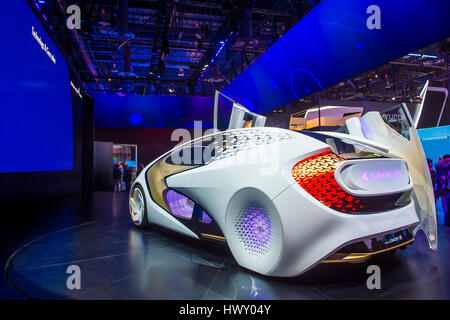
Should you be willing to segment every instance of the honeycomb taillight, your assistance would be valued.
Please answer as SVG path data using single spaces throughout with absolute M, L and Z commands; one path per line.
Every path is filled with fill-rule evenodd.
M 292 175 L 297 183 L 311 195 L 325 205 L 333 209 L 341 212 L 352 213 L 366 212 L 371 210 L 365 207 L 365 198 L 352 196 L 343 189 L 337 182 L 334 177 L 335 168 L 338 163 L 345 160 L 330 151 L 324 153 L 318 154 L 298 162 L 292 169 Z
M 305 159 L 297 163 L 292 169 L 292 176 L 299 185 L 313 197 L 331 209 L 342 212 L 359 214 L 366 213 L 373 213 L 387 211 L 408 205 L 411 201 L 411 190 L 392 194 L 375 196 L 353 196 L 344 190 L 336 181 L 334 175 L 336 167 L 338 163 L 345 160 L 332 152 L 324 152 Z

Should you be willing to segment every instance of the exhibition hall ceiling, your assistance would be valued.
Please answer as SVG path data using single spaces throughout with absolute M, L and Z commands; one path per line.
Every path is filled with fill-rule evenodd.
M 222 90 L 245 70 L 272 45 L 313 10 L 328 3 L 318 0 L 219 0 L 84 0 L 80 1 L 60 0 L 28 0 L 61 44 L 74 68 L 79 71 L 85 90 L 91 94 L 103 92 L 133 95 L 213 96 L 215 90 Z M 416 99 L 425 80 L 447 81 L 449 75 L 448 68 L 449 37 L 424 48 L 415 50 L 404 56 L 328 87 L 319 93 L 323 99 L 412 102 Z M 76 2 L 80 6 L 82 19 L 81 30 L 69 31 L 66 27 L 66 8 Z M 310 46 L 312 43 L 298 43 L 299 46 Z
M 78 1 L 82 14 L 81 30 L 69 33 L 61 25 L 64 21 L 64 11 L 73 1 L 47 1 L 35 1 L 51 25 L 58 25 L 53 31 L 65 44 L 67 50 L 77 68 L 82 70 L 81 74 L 86 89 L 92 92 L 139 94 L 212 96 L 215 89 L 222 89 L 245 69 L 268 48 L 321 1 L 315 0 L 278 1 L 260 0 L 224 0 L 220 1 L 190 0 L 92 0 Z
M 431 80 L 441 82 L 444 86 L 449 77 L 449 60 L 450 37 L 425 47 L 414 51 L 394 60 L 334 85 L 321 92 L 321 97 L 325 99 L 338 99 L 350 101 L 369 100 L 369 101 L 398 102 L 418 102 L 420 92 L 426 80 Z

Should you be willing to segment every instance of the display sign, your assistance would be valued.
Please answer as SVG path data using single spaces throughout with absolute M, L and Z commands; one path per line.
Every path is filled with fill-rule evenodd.
M 61 171 L 72 170 L 74 165 L 73 123 L 71 91 L 68 66 L 62 55 L 25 0 L 0 1 L 0 35 L 4 46 L 0 52 L 0 61 L 2 61 L 2 77 L 0 77 L 0 94 L 1 100 L 0 135 L 2 142 L 0 156 L 0 173 L 51 171 Z

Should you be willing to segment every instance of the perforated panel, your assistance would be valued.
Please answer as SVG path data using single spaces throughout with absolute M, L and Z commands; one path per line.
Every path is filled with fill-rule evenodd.
M 407 205 L 410 201 L 410 193 L 408 192 L 379 196 L 353 196 L 345 191 L 336 181 L 334 175 L 335 170 L 338 163 L 345 160 L 344 159 L 330 152 L 325 152 L 305 159 L 296 164 L 292 169 L 292 175 L 296 182 L 311 195 L 329 208 L 345 213 L 359 214 L 380 212 L 390 210 Z
M 257 205 L 249 205 L 249 206 L 242 208 L 240 212 L 237 216 L 235 225 L 236 231 L 241 242 L 249 253 L 259 256 L 266 254 L 269 250 L 271 246 L 273 235 L 273 231 L 271 219 L 265 209 Z
M 275 130 L 264 128 L 264 130 L 258 129 L 245 129 L 233 130 L 224 134 L 223 138 L 226 145 L 223 150 L 219 151 L 217 156 L 213 157 L 210 162 L 231 157 L 237 154 L 241 151 L 256 148 L 261 145 L 265 145 L 288 139 L 292 139 L 294 135 L 288 132 L 280 132 L 279 130 Z

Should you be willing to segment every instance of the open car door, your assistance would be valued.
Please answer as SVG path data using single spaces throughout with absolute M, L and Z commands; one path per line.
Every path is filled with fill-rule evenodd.
M 416 212 L 419 218 L 420 222 L 414 231 L 414 236 L 420 228 L 422 229 L 426 236 L 431 250 L 436 251 L 438 247 L 437 232 L 437 223 L 436 210 L 431 178 L 423 148 L 419 137 L 409 112 L 405 104 L 401 104 L 390 108 L 382 112 L 369 112 L 360 118 L 360 128 L 356 125 L 353 120 L 346 124 L 350 134 L 361 134 L 367 139 L 376 142 L 385 146 L 389 149 L 388 153 L 406 160 L 414 185 L 412 197 L 414 200 Z

